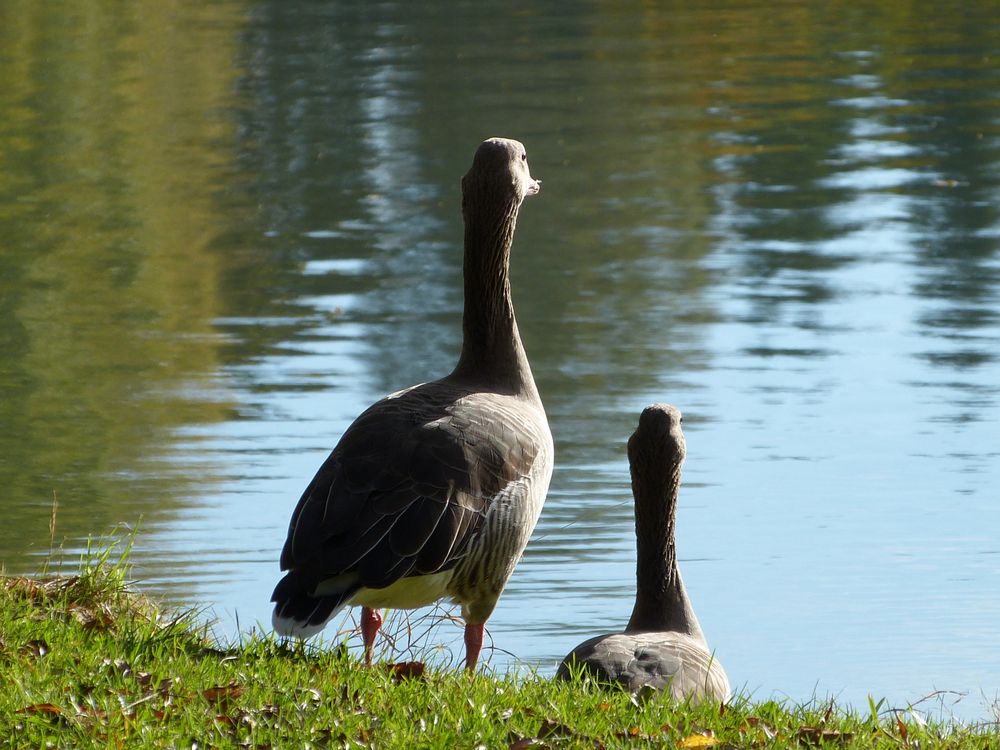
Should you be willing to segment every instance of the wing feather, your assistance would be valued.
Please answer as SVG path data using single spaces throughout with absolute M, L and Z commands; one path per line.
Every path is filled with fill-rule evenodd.
M 315 581 L 352 573 L 363 587 L 382 588 L 405 576 L 427 574 L 455 567 L 475 537 L 492 500 L 507 484 L 529 474 L 536 452 L 522 449 L 500 414 L 487 403 L 482 408 L 462 409 L 462 419 L 453 414 L 454 405 L 465 393 L 440 381 L 421 386 L 375 403 L 351 425 L 301 497 L 292 518 L 281 560 L 282 569 L 299 570 Z
M 449 506 L 449 499 L 423 496 L 418 501 L 411 504 L 405 511 L 398 515 L 398 521 L 389 537 L 389 545 L 394 554 L 405 557 L 415 557 L 433 537 Z
M 477 513 L 468 509 L 457 503 L 452 503 L 448 507 L 435 532 L 420 549 L 416 559 L 415 570 L 419 573 L 430 573 L 443 567 L 446 561 L 461 559 L 470 540 L 469 530 L 479 517 Z

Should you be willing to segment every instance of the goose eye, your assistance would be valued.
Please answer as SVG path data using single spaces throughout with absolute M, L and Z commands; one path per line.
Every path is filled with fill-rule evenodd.
M 521 156 L 522 161 L 526 161 L 527 155 L 526 157 L 526 152 L 523 152 Z

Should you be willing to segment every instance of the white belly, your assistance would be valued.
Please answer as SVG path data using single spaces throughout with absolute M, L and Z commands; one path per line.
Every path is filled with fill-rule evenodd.
M 350 598 L 350 605 L 359 605 L 375 609 L 383 608 L 406 609 L 413 609 L 431 604 L 447 595 L 447 587 L 453 575 L 453 569 L 426 575 L 403 578 L 382 589 L 373 589 L 363 588 Z

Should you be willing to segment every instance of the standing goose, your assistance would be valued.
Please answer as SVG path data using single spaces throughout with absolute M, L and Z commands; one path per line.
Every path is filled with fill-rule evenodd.
M 728 679 L 721 665 L 711 653 L 682 581 L 677 561 L 675 539 L 676 509 L 682 466 L 686 453 L 680 410 L 670 405 L 658 404 L 647 407 L 641 414 L 638 427 L 627 443 L 634 497 L 637 544 L 637 594 L 631 618 L 624 632 L 595 637 L 579 645 L 564 658 L 557 673 L 560 679 L 569 679 L 571 664 L 583 666 L 584 672 L 603 682 L 617 682 L 633 691 L 647 685 L 668 692 L 674 699 L 727 700 L 731 691 Z
M 361 627 L 367 664 L 382 620 L 378 608 L 417 608 L 448 596 L 461 605 L 465 626 L 466 668 L 473 672 L 482 646 L 484 626 L 522 553 L 540 513 L 552 473 L 554 444 L 518 331 L 510 294 L 509 257 L 518 211 L 524 197 L 538 193 L 541 184 L 531 177 L 522 143 L 494 137 L 481 143 L 462 182 L 464 224 L 464 289 L 463 344 L 458 364 L 448 377 L 395 392 L 372 405 L 352 423 L 306 489 L 294 511 L 279 563 L 286 573 L 273 591 L 273 626 L 279 634 L 306 638 L 316 633 L 344 606 L 362 605 Z

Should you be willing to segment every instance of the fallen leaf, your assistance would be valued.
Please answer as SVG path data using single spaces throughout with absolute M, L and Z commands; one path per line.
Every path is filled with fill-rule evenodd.
M 553 736 L 566 737 L 570 737 L 574 735 L 574 731 L 560 722 L 550 719 L 543 719 L 536 735 L 537 739 L 545 739 Z
M 79 713 L 84 716 L 101 721 L 103 721 L 107 719 L 109 715 L 107 711 L 93 707 L 88 707 Z
M 318 727 L 311 729 L 310 733 L 313 740 L 318 743 L 321 747 L 325 747 L 329 743 L 333 736 L 334 729 L 329 727 L 321 728 Z M 346 735 L 341 734 L 341 735 L 344 738 L 340 741 L 345 742 L 345 746 L 350 744 L 346 742 Z
M 528 748 L 547 748 L 547 745 L 537 738 L 523 738 L 516 741 L 509 745 L 508 750 L 525 750 Z
M 113 660 L 106 658 L 103 661 L 103 665 L 107 670 L 108 672 L 122 676 L 127 676 L 132 672 L 130 664 L 126 660 L 120 659 Z
M 265 718 L 276 718 L 279 714 L 279 709 L 277 705 L 271 704 L 266 704 L 258 710 L 259 715 Z
M 96 610 L 74 603 L 70 603 L 68 608 L 70 613 L 77 622 L 86 630 L 106 630 L 112 625 L 113 621 L 111 615 L 107 612 L 103 610 Z
M 203 697 L 210 703 L 217 706 L 225 705 L 243 695 L 245 689 L 234 682 L 224 686 L 215 686 L 202 691 Z
M 740 734 L 744 734 L 749 733 L 750 729 L 755 728 L 769 740 L 773 740 L 776 736 L 776 732 L 758 717 L 749 715 L 739 729 Z
M 57 716 L 61 716 L 63 712 L 60 707 L 51 703 L 42 703 L 27 706 L 17 710 L 15 713 L 38 714 L 45 714 Z
M 718 740 L 709 734 L 701 734 L 697 733 L 688 736 L 679 742 L 677 747 L 688 748 L 700 748 L 711 747 L 718 744 Z
M 819 727 L 812 727 L 804 726 L 799 728 L 798 735 L 800 740 L 806 742 L 814 744 L 818 744 L 822 742 L 850 742 L 853 738 L 854 732 L 841 732 L 833 730 L 826 730 Z
M 392 664 L 387 666 L 395 683 L 399 683 L 405 679 L 419 679 L 423 677 L 426 668 L 424 663 L 417 661 L 411 661 Z
M 169 678 L 165 678 L 160 681 L 155 691 L 163 698 L 169 698 L 171 688 L 176 680 Z
M 631 726 L 625 731 L 618 731 L 614 732 L 615 739 L 626 740 L 632 740 L 641 739 L 647 741 L 660 741 L 663 739 L 659 736 L 643 735 L 638 726 Z
M 44 657 L 50 650 L 46 641 L 42 639 L 35 639 L 27 642 L 21 647 L 20 652 L 24 655 L 39 658 Z

